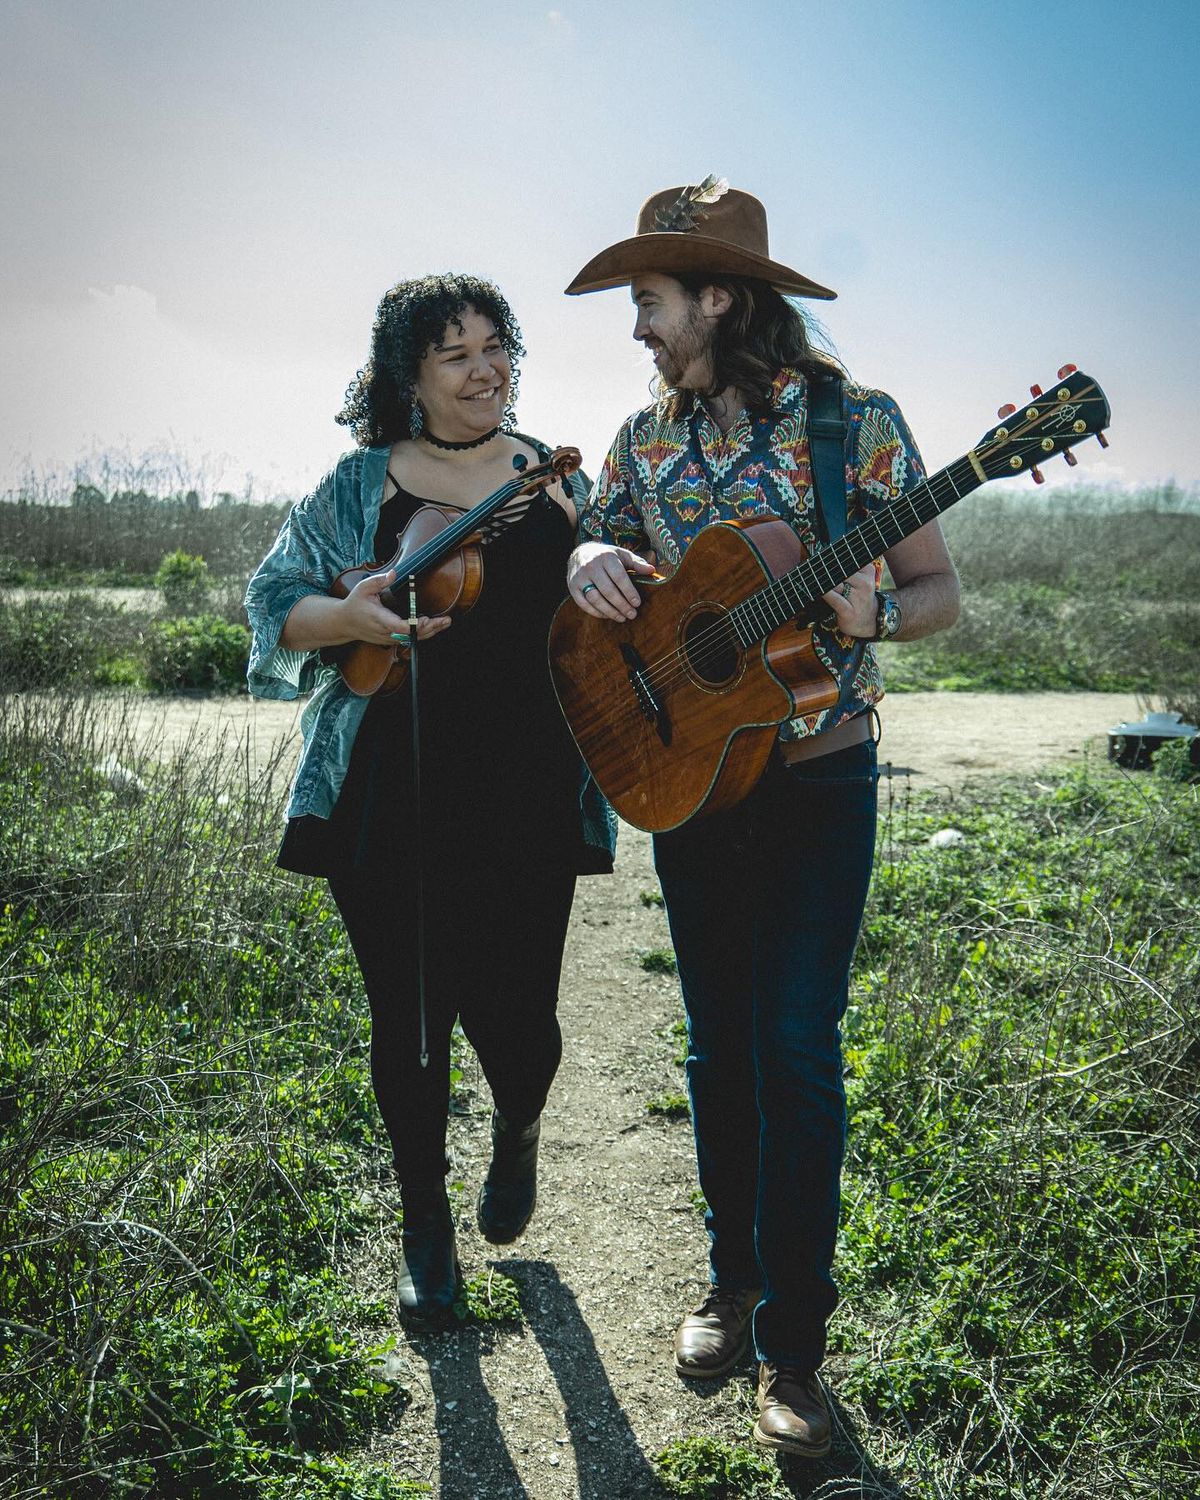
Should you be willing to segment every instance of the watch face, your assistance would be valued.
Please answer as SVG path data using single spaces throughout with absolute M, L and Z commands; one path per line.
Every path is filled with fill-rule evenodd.
M 876 629 L 876 638 L 880 640 L 890 639 L 900 628 L 900 608 L 894 597 L 889 594 L 880 592 L 878 598 Z

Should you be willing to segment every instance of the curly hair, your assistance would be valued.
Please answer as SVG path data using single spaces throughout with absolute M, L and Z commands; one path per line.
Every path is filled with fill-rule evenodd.
M 515 424 L 514 409 L 518 385 L 517 360 L 526 353 L 518 324 L 508 303 L 496 287 L 486 280 L 457 273 L 443 273 L 397 283 L 383 295 L 375 318 L 368 361 L 347 388 L 345 404 L 335 421 L 350 428 L 359 447 L 390 444 L 410 436 L 409 423 L 418 368 L 430 346 L 441 342 L 452 324 L 462 333 L 462 315 L 471 308 L 491 320 L 512 367 L 509 394 L 503 424 L 506 429 Z
M 751 412 L 763 411 L 768 407 L 771 388 L 780 370 L 786 366 L 798 369 L 806 376 L 832 370 L 846 373 L 838 360 L 816 345 L 807 314 L 763 280 L 708 272 L 671 272 L 695 301 L 704 286 L 715 286 L 729 291 L 733 305 L 718 321 L 711 350 L 713 374 L 711 389 L 698 394 L 711 397 L 732 386 L 741 391 Z M 687 404 L 678 392 L 662 390 L 670 418 L 679 416 Z

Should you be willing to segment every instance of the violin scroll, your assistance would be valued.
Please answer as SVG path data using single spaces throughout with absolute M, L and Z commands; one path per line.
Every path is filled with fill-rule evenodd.
M 555 449 L 547 460 L 533 467 L 522 470 L 518 476 L 521 485 L 511 494 L 522 495 L 534 490 L 551 478 L 557 478 L 564 481 L 581 468 L 583 459 L 579 449 L 567 446 Z

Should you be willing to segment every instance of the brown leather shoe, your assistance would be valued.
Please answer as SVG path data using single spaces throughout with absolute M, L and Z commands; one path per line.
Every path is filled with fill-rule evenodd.
M 805 1373 L 795 1368 L 763 1362 L 759 1367 L 757 1398 L 760 1415 L 753 1435 L 757 1442 L 787 1455 L 816 1458 L 828 1454 L 831 1446 L 831 1421 L 822 1389 L 815 1373 Z
M 675 1343 L 675 1368 L 680 1375 L 696 1378 L 714 1378 L 724 1374 L 735 1366 L 746 1350 L 753 1311 L 761 1296 L 761 1289 L 732 1290 L 714 1286 L 701 1304 L 686 1316 L 677 1331 Z

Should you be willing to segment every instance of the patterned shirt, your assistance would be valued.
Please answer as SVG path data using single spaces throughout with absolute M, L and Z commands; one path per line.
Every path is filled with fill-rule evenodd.
M 674 567 L 698 532 L 717 521 L 776 515 L 789 523 L 809 552 L 818 546 L 808 439 L 806 382 L 799 370 L 783 368 L 771 388 L 768 413 L 741 413 L 725 435 L 696 396 L 682 419 L 668 421 L 660 404 L 639 410 L 621 426 L 580 519 L 580 537 L 652 552 L 665 572 Z M 891 503 L 926 475 L 917 447 L 898 407 L 887 394 L 845 382 L 843 411 L 849 427 L 845 473 L 847 514 L 851 527 Z M 839 700 L 826 711 L 793 719 L 781 730 L 781 738 L 800 738 L 823 731 L 864 712 L 884 695 L 874 645 L 819 625 L 813 629 L 815 650 L 839 684 Z

